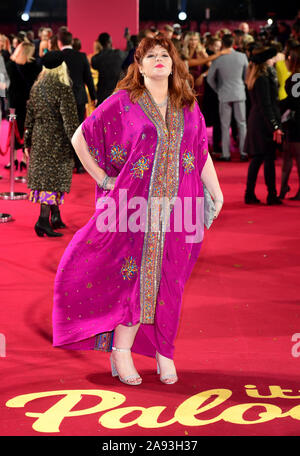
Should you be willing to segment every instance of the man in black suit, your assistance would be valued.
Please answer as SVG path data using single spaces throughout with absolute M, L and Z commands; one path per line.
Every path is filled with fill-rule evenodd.
M 82 123 L 85 117 L 86 104 L 88 101 L 85 85 L 87 87 L 92 101 L 95 105 L 96 94 L 88 60 L 85 53 L 77 51 L 72 48 L 72 44 L 73 38 L 71 33 L 64 29 L 59 31 L 57 36 L 58 40 L 58 45 L 61 51 L 63 52 L 65 61 L 68 68 L 70 77 L 73 83 L 72 87 L 77 105 L 78 115 L 80 123 Z M 75 165 L 78 174 L 84 172 L 84 169 L 76 153 L 74 151 Z
M 112 48 L 112 41 L 110 35 L 107 33 L 101 33 L 98 38 L 98 39 L 103 49 L 97 54 L 92 57 L 91 62 L 92 68 L 98 71 L 99 74 L 97 88 L 97 102 L 99 106 L 106 98 L 112 94 L 120 77 L 122 69 L 122 65 L 128 53 L 120 50 Z

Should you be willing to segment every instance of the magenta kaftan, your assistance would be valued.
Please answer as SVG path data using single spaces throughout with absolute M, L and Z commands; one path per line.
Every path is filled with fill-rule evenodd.
M 92 349 L 110 351 L 113 343 L 114 328 L 119 324 L 129 326 L 141 323 L 131 351 L 154 357 L 156 351 L 169 358 L 173 358 L 175 337 L 177 332 L 184 286 L 199 255 L 202 239 L 196 243 L 186 242 L 186 235 L 192 234 L 183 226 L 182 231 L 174 230 L 173 209 L 171 213 L 169 231 L 160 229 L 153 233 L 152 229 L 135 231 L 124 228 L 124 214 L 129 219 L 138 209 L 133 203 L 133 197 L 140 197 L 149 202 L 152 197 L 184 198 L 188 196 L 194 210 L 197 197 L 204 197 L 200 175 L 208 155 L 208 148 L 205 122 L 197 104 L 191 112 L 188 108 L 177 109 L 168 101 L 166 124 L 148 91 L 135 103 L 131 103 L 128 91 L 120 90 L 104 101 L 82 124 L 82 131 L 92 155 L 99 165 L 110 176 L 117 176 L 114 189 L 108 192 L 96 187 L 96 209 L 89 222 L 77 232 L 67 247 L 59 264 L 55 281 L 53 317 L 53 346 L 69 349 Z M 109 197 L 115 202 L 116 214 L 115 230 L 99 231 L 99 217 L 107 207 L 104 203 Z M 140 225 L 149 228 L 149 217 Z M 148 217 L 152 210 L 146 208 Z

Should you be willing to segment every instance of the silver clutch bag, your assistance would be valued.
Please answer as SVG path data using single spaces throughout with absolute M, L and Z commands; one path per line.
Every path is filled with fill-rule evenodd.
M 203 183 L 204 197 L 204 223 L 207 229 L 209 229 L 213 222 L 216 209 L 215 206 L 214 202 L 212 198 L 205 185 Z

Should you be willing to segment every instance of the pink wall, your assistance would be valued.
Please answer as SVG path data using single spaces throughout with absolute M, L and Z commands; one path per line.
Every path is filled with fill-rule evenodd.
M 113 48 L 126 49 L 126 41 L 124 38 L 124 30 L 127 26 L 132 35 L 137 34 L 139 29 L 139 0 L 67 0 L 67 24 L 74 37 L 78 37 L 82 43 L 82 51 L 88 54 L 93 52 L 93 43 L 100 33 L 107 32 L 112 36 Z

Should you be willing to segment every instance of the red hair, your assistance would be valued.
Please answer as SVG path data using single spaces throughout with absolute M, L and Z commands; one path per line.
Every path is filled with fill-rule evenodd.
M 115 91 L 122 90 L 128 90 L 130 93 L 130 98 L 132 102 L 136 102 L 141 96 L 145 88 L 143 77 L 140 72 L 138 66 L 148 51 L 156 46 L 160 46 L 166 49 L 172 60 L 172 74 L 169 75 L 169 92 L 172 103 L 178 108 L 188 105 L 191 110 L 194 106 L 196 98 L 193 88 L 194 81 L 186 66 L 181 59 L 177 50 L 171 40 L 163 37 L 154 37 L 156 38 L 145 37 L 140 42 L 135 52 L 134 61 L 129 67 L 127 74 L 117 85 Z

